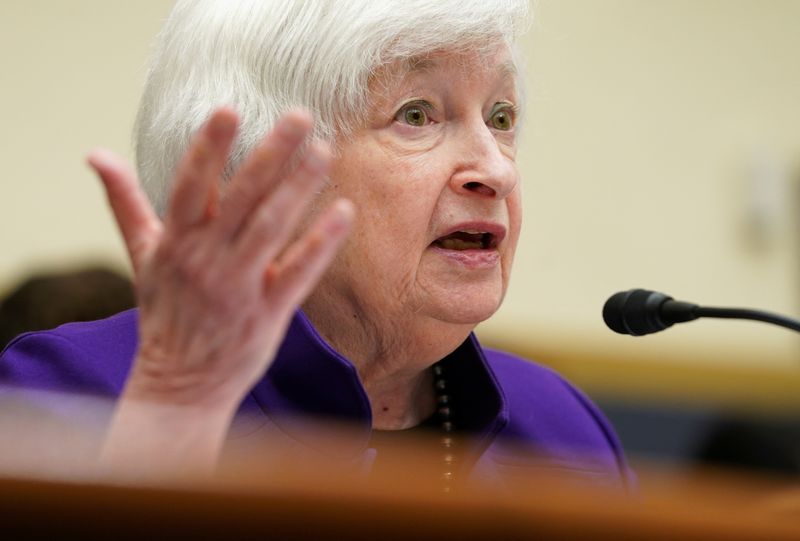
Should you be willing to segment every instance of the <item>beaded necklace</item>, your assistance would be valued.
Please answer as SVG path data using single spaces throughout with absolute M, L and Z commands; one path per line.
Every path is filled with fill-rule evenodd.
M 456 458 L 456 439 L 454 433 L 455 428 L 452 419 L 452 401 L 448 391 L 443 368 L 439 362 L 433 365 L 434 383 L 434 389 L 436 394 L 437 412 L 441 426 L 442 433 L 440 441 L 443 449 L 443 473 L 442 477 L 444 493 L 450 493 L 455 482 Z

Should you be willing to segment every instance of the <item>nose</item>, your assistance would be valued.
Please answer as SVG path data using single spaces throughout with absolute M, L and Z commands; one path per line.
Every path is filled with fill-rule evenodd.
M 454 145 L 450 149 L 456 153 L 455 165 L 450 180 L 450 186 L 456 193 L 466 195 L 477 195 L 488 198 L 502 200 L 514 191 L 519 181 L 518 171 L 514 159 L 514 148 L 504 148 L 491 129 L 480 120 L 463 126 L 457 131 Z

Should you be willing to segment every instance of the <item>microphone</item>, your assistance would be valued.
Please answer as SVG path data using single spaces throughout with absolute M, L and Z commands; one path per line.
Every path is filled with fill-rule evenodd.
M 800 332 L 800 322 L 784 316 L 767 312 L 749 309 L 704 307 L 691 303 L 676 300 L 662 293 L 641 289 L 633 289 L 614 294 L 606 302 L 603 308 L 603 318 L 607 326 L 614 332 L 636 336 L 640 336 L 661 331 L 677 323 L 690 321 L 703 317 L 753 320 L 769 323 Z

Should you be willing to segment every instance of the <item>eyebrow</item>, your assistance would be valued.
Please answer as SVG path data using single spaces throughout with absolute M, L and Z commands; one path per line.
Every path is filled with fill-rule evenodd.
M 497 70 L 501 77 L 506 78 L 510 78 L 515 79 L 518 75 L 518 71 L 516 65 L 512 60 L 509 60 L 504 62 L 499 65 Z

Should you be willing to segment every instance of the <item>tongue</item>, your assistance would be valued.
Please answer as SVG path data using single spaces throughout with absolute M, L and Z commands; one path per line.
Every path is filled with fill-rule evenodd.
M 474 234 L 462 232 L 457 232 L 436 240 L 435 243 L 439 247 L 450 250 L 458 250 L 483 249 L 482 234 Z

